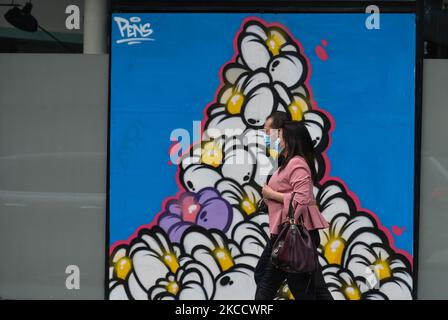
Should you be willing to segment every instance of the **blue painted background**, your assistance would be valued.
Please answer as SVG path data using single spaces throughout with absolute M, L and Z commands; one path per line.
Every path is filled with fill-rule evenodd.
M 412 253 L 413 241 L 414 117 L 414 87 L 415 27 L 414 14 L 381 14 L 381 30 L 367 30 L 364 26 L 366 15 L 360 14 L 263 14 L 258 16 L 268 22 L 280 22 L 302 43 L 312 67 L 311 85 L 316 103 L 335 119 L 335 127 L 331 135 L 332 143 L 327 152 L 332 166 L 330 175 L 341 178 L 359 198 L 362 206 L 378 215 L 383 225 L 389 228 L 395 225 L 406 229 L 400 237 L 395 237 L 397 246 Z M 176 193 L 176 167 L 169 164 L 170 133 L 174 128 L 185 128 L 192 133 L 194 120 L 201 120 L 203 108 L 212 101 L 219 84 L 219 68 L 233 57 L 233 40 L 246 14 L 138 14 L 144 22 L 151 23 L 154 41 L 134 45 L 116 44 L 119 34 L 116 24 L 112 21 L 111 109 L 110 206 L 110 242 L 127 239 L 141 224 L 148 224 L 161 209 L 162 200 Z M 314 48 L 322 39 L 328 40 L 328 60 L 322 61 L 315 55 Z M 117 16 L 128 17 L 137 15 L 120 14 Z

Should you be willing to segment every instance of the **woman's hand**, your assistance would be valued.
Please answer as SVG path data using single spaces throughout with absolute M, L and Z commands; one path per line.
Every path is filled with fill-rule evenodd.
M 265 184 L 262 189 L 262 192 L 263 198 L 267 200 L 272 199 L 272 197 L 273 191 L 271 187 L 270 187 L 266 184 Z
M 266 203 L 266 200 L 273 200 L 279 202 L 283 202 L 284 194 L 279 192 L 274 191 L 273 189 L 266 184 L 265 184 L 262 189 L 262 194 L 265 201 Z

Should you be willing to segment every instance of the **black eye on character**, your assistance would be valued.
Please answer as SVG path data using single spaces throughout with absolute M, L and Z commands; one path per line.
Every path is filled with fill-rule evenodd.
M 280 64 L 280 61 L 276 60 L 277 61 L 274 61 L 273 65 L 272 63 L 271 71 L 274 71 L 276 67 Z
M 223 277 L 220 281 L 221 286 L 232 285 L 233 285 L 233 282 L 229 276 L 224 276 L 226 277 Z
M 207 220 L 206 215 L 207 217 L 207 212 L 205 209 L 200 215 L 200 219 L 205 221 L 206 222 Z
M 195 189 L 192 182 L 191 182 L 189 179 L 186 183 L 188 187 L 194 191 Z

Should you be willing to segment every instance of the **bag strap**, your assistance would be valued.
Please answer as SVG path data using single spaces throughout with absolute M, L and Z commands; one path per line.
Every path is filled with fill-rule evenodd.
M 289 206 L 288 215 L 288 219 L 290 223 L 295 222 L 295 217 L 294 215 L 295 211 L 293 207 L 293 203 L 294 197 L 296 193 L 294 191 L 291 196 L 291 198 Z M 298 218 L 299 222 L 299 224 L 303 225 L 303 217 L 301 214 Z M 308 209 L 309 211 L 309 208 Z
M 291 196 L 289 207 L 288 214 L 288 219 L 294 219 L 294 212 L 293 203 L 295 192 L 293 192 Z

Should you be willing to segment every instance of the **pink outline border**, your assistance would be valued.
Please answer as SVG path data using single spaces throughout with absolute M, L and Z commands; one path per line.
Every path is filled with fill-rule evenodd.
M 244 25 L 250 21 L 257 21 L 267 28 L 272 27 L 278 27 L 285 31 L 292 40 L 298 47 L 306 62 L 308 67 L 308 73 L 304 82 L 309 92 L 312 109 L 317 110 L 325 114 L 330 122 L 329 137 L 328 145 L 326 149 L 322 154 L 325 163 L 326 169 L 324 177 L 320 181 L 321 184 L 331 180 L 339 182 L 345 189 L 347 194 L 351 197 L 355 204 L 357 211 L 363 211 L 370 215 L 376 222 L 379 228 L 386 236 L 389 242 L 389 246 L 397 253 L 403 255 L 409 262 L 413 270 L 413 256 L 406 251 L 395 246 L 395 240 L 390 230 L 381 224 L 379 217 L 371 211 L 366 209 L 362 208 L 359 198 L 348 188 L 344 181 L 337 177 L 333 177 L 328 174 L 331 172 L 331 164 L 326 153 L 331 146 L 332 139 L 330 134 L 336 126 L 334 119 L 328 112 L 318 107 L 316 102 L 313 98 L 312 88 L 309 83 L 312 72 L 312 66 L 308 58 L 300 41 L 291 35 L 288 28 L 279 23 L 268 23 L 259 17 L 253 16 L 251 17 L 246 17 L 241 24 L 233 40 L 233 48 L 234 52 L 230 61 L 223 64 L 219 69 L 220 85 L 215 93 L 213 102 L 208 103 L 203 110 L 203 118 L 201 121 L 201 136 L 204 131 L 205 124 L 208 120 L 207 109 L 211 106 L 218 100 L 218 95 L 224 85 L 223 74 L 224 68 L 230 63 L 235 62 L 238 55 L 238 40 L 239 36 L 244 29 Z M 157 213 L 151 223 L 143 225 L 137 228 L 135 232 L 125 240 L 117 241 L 110 246 L 109 255 L 112 254 L 116 247 L 123 245 L 128 245 L 138 234 L 142 229 L 154 227 L 159 217 L 164 211 L 166 204 L 169 200 L 178 198 L 180 194 L 186 191 L 180 182 L 180 169 L 179 165 L 176 171 L 176 183 L 179 189 L 174 196 L 168 196 L 162 203 L 162 210 Z M 175 142 L 169 148 L 170 151 L 174 146 Z M 192 142 L 192 146 L 197 142 Z

